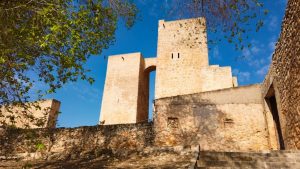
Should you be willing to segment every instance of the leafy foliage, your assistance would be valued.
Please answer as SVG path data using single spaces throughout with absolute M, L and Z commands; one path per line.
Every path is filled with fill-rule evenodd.
M 207 22 L 207 30 L 214 33 L 217 32 L 224 33 L 222 38 L 218 37 L 210 41 L 212 43 L 216 43 L 224 38 L 230 43 L 234 44 L 237 50 L 242 50 L 246 47 L 251 47 L 251 44 L 247 40 L 249 37 L 251 32 L 259 31 L 263 24 L 262 16 L 267 15 L 269 11 L 264 8 L 264 4 L 259 0 L 173 0 L 170 5 L 169 16 L 184 17 L 205 17 Z
M 124 19 L 127 27 L 131 27 L 134 23 L 137 12 L 136 6 L 129 1 L 125 0 L 21 0 L 6 0 L 0 2 L 0 79 L 0 105 L 11 103 L 23 103 L 29 99 L 29 91 L 33 89 L 36 82 L 39 81 L 45 85 L 46 91 L 38 90 L 39 98 L 45 94 L 54 92 L 64 84 L 70 81 L 74 81 L 81 79 L 93 83 L 94 79 L 87 76 L 88 70 L 84 66 L 87 60 L 90 56 L 99 54 L 113 43 L 115 38 L 115 32 L 118 19 Z
M 10 124 L 14 125 L 21 118 L 26 117 L 31 121 L 36 121 L 36 125 L 43 126 L 43 120 L 35 118 L 31 110 L 37 110 L 41 109 L 37 102 L 26 103 L 30 98 L 30 92 L 38 92 L 33 94 L 38 96 L 39 100 L 46 94 L 53 93 L 64 84 L 71 81 L 76 81 L 80 79 L 93 83 L 94 79 L 87 76 L 88 70 L 83 66 L 90 56 L 100 54 L 103 50 L 108 48 L 115 40 L 115 32 L 118 19 L 123 19 L 129 29 L 134 23 L 136 18 L 137 10 L 136 6 L 132 2 L 125 0 L 20 0 L 5 0 L 0 2 L 0 99 L 0 117 L 6 117 L 0 122 L 3 126 L 8 121 L 4 119 L 10 120 Z M 44 89 L 35 86 L 37 83 L 42 84 Z M 13 107 L 23 107 L 19 109 L 13 109 Z

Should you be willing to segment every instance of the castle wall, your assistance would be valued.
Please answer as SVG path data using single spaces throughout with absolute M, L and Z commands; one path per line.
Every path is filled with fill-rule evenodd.
M 216 90 L 226 88 L 236 87 L 237 85 L 237 83 L 235 83 L 233 78 L 232 76 L 231 67 L 225 67 L 211 66 L 207 66 L 209 67 L 204 67 L 200 69 L 200 76 L 203 83 L 198 85 L 201 86 L 201 90 L 202 92 Z
M 4 107 L 0 107 L 0 126 L 2 125 L 6 125 L 13 126 L 19 128 L 55 128 L 60 106 L 60 102 L 56 100 L 43 100 L 41 101 L 24 103 L 26 104 L 23 106 L 14 106 L 12 105 L 8 107 L 8 109 Z
M 106 77 L 101 110 L 100 119 L 105 124 L 111 124 L 134 123 L 143 120 L 146 108 L 142 107 L 138 107 L 138 105 L 147 105 L 144 97 L 146 97 L 145 93 L 143 93 L 142 86 L 144 78 L 143 73 L 144 62 L 142 57 L 140 53 L 134 53 L 130 54 L 126 54 L 122 55 L 110 56 L 108 59 L 107 73 Z M 142 115 L 138 117 L 138 113 L 141 113 Z
M 156 137 L 155 143 L 161 146 L 164 145 L 170 146 L 181 145 L 195 145 L 200 144 L 201 150 L 230 151 L 248 151 L 265 150 L 270 149 L 268 135 L 267 126 L 264 115 L 264 108 L 262 102 L 260 85 L 253 85 L 251 86 L 240 87 L 201 93 L 165 98 L 156 100 L 156 104 L 154 118 L 154 126 Z
M 272 64 L 268 74 L 265 79 L 263 86 L 263 97 L 267 96 L 269 90 L 271 86 L 274 88 L 277 105 L 284 142 L 286 149 L 300 149 L 300 89 L 300 74 L 299 76 L 300 68 L 300 45 L 299 41 L 300 33 L 299 29 L 300 27 L 300 23 L 298 18 L 300 17 L 300 1 L 296 0 L 289 0 L 288 2 L 286 11 L 282 26 L 281 34 L 279 39 L 276 45 L 275 51 L 273 55 Z M 275 132 L 273 119 L 272 119 L 270 111 L 266 105 L 266 109 L 269 114 L 268 122 L 270 125 L 270 133 L 273 137 L 277 137 Z
M 136 152 L 145 148 L 153 145 L 153 138 L 152 123 L 141 123 L 139 124 L 107 125 L 103 126 L 96 126 L 72 128 L 59 128 L 50 130 L 44 129 L 25 130 L 21 129 L 0 130 L 0 160 L 5 161 L 5 158 L 9 159 L 28 160 L 38 159 L 57 160 L 64 160 L 92 157 L 104 155 L 110 156 L 114 155 L 122 155 L 126 156 L 126 153 L 132 152 Z M 38 145 L 44 145 L 39 147 Z

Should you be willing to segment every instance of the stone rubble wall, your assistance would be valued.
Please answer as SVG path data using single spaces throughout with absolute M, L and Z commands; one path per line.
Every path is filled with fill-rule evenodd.
M 127 153 L 133 151 L 137 151 L 149 146 L 152 146 L 153 140 L 152 123 L 142 123 L 138 124 L 113 125 L 72 128 L 59 128 L 50 130 L 44 129 L 30 129 L 32 130 L 16 129 L 0 130 L 0 160 L 14 158 L 26 160 L 39 159 L 45 159 L 49 160 L 56 159 L 60 160 L 61 159 L 76 158 L 88 156 L 95 156 L 104 154 L 106 155 Z
M 269 87 L 272 83 L 276 94 L 277 106 L 279 110 L 280 121 L 282 129 L 285 146 L 286 149 L 300 149 L 300 18 L 300 0 L 288 0 L 285 16 L 282 24 L 282 28 L 280 37 L 276 45 L 275 51 L 273 55 L 272 64 L 268 74 L 264 82 L 263 87 L 263 92 L 265 96 Z

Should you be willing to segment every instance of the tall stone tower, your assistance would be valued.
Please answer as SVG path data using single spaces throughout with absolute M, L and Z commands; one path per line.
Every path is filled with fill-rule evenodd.
M 231 68 L 229 67 L 220 67 L 216 65 L 209 66 L 206 27 L 206 22 L 204 18 L 197 18 L 195 19 L 191 19 L 172 21 L 167 22 L 163 20 L 159 21 L 158 36 L 157 61 L 155 95 L 155 99 L 166 97 L 209 91 L 225 88 L 229 88 L 234 86 L 235 78 L 232 77 Z
M 156 87 L 155 98 L 159 98 L 177 95 L 190 94 L 201 90 L 201 82 L 202 80 L 199 74 L 202 67 L 208 66 L 208 56 L 207 43 L 205 29 L 205 18 L 201 18 L 197 19 L 192 19 L 166 22 L 163 20 L 159 21 L 158 35 L 157 58 Z

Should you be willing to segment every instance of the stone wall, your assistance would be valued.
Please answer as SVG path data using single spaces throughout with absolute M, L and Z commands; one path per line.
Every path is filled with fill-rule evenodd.
M 0 155 L 1 159 L 5 159 L 14 158 L 30 160 L 31 159 L 45 159 L 49 160 L 54 159 L 65 159 L 89 156 L 95 156 L 103 154 L 107 155 L 112 154 L 119 155 L 117 154 L 127 153 L 131 151 L 137 151 L 153 144 L 153 138 L 152 123 L 141 123 L 139 124 L 113 125 L 84 127 L 74 128 L 61 128 L 49 130 L 45 129 L 25 130 L 18 129 L 0 130 Z
M 201 90 L 204 91 L 210 91 L 227 88 L 236 87 L 238 86 L 237 82 L 237 79 L 232 77 L 232 74 L 231 67 L 220 67 L 217 65 L 213 65 L 205 67 L 204 67 L 200 69 L 200 76 L 203 82 L 204 83 L 198 85 L 201 86 Z
M 273 55 L 272 64 L 269 72 L 265 79 L 264 84 L 263 90 L 264 96 L 267 96 L 270 86 L 274 88 L 282 131 L 285 147 L 287 149 L 300 149 L 300 80 L 300 19 L 300 0 L 289 0 L 288 2 L 286 11 L 282 26 L 281 34 L 279 39 L 276 45 L 275 51 Z M 272 120 L 269 120 L 269 124 L 273 122 Z
M 251 151 L 266 150 L 270 149 L 267 126 L 265 121 L 264 108 L 262 103 L 261 90 L 260 85 L 254 85 L 250 86 L 240 87 L 202 93 L 165 98 L 155 101 L 154 126 L 156 135 L 156 139 L 155 143 L 160 146 L 191 145 L 196 145 L 200 144 L 201 150 L 228 151 Z
M 3 125 L 7 125 L 19 128 L 55 128 L 56 126 L 57 117 L 59 113 L 60 106 L 60 102 L 52 99 L 53 100 L 43 100 L 35 102 L 29 102 L 22 106 L 20 105 L 4 107 L 4 106 L 0 107 L 0 126 Z

